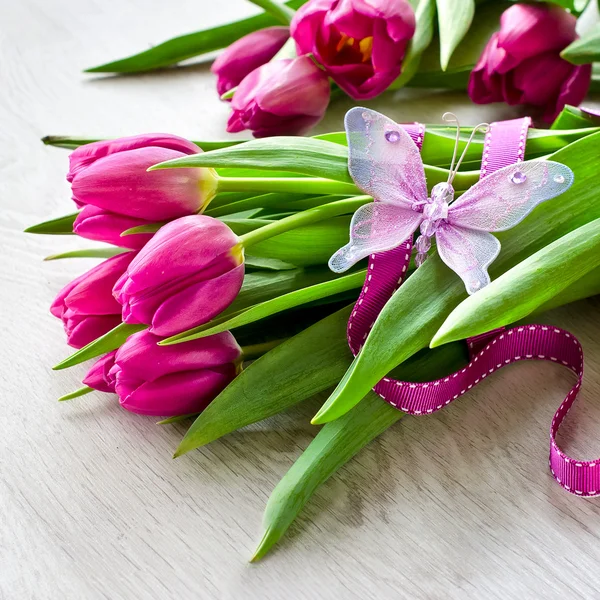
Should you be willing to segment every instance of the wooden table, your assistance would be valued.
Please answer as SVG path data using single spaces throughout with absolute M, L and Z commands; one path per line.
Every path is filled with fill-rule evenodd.
M 59 405 L 55 398 L 78 387 L 85 367 L 54 373 L 49 368 L 68 354 L 59 322 L 48 314 L 48 306 L 59 288 L 94 262 L 83 260 L 42 263 L 42 256 L 83 245 L 76 239 L 26 236 L 20 231 L 31 223 L 70 212 L 66 151 L 43 147 L 38 138 L 45 134 L 120 135 L 162 130 L 194 138 L 221 139 L 228 110 L 216 97 L 213 78 L 205 64 L 148 75 L 115 78 L 83 76 L 82 68 L 125 55 L 174 35 L 218 23 L 253 9 L 242 2 L 107 0 L 22 0 L 0 4 L 0 188 L 2 417 L 0 421 L 0 597 L 7 600 L 177 598 L 226 599 L 456 599 L 597 597 L 600 593 L 600 501 L 576 499 L 554 483 L 547 469 L 548 428 L 552 415 L 572 381 L 572 374 L 548 363 L 518 364 L 497 374 L 460 401 L 435 416 L 405 419 L 378 439 L 320 489 L 276 551 L 261 564 L 250 566 L 246 562 L 260 533 L 261 514 L 270 491 L 315 434 L 308 422 L 319 403 L 309 401 L 298 409 L 242 431 L 175 461 L 170 458 L 185 426 L 156 427 L 155 420 L 121 411 L 113 396 L 95 394 Z M 568 423 L 563 446 L 588 458 L 600 455 L 600 343 L 599 302 L 596 298 L 552 312 L 545 319 L 574 332 L 582 340 L 587 358 L 585 390 Z M 471 107 L 463 94 L 408 91 L 371 103 L 399 120 L 438 121 L 443 110 L 455 110 L 468 125 L 513 114 L 504 107 Z M 340 129 L 349 102 L 338 102 L 320 129 Z

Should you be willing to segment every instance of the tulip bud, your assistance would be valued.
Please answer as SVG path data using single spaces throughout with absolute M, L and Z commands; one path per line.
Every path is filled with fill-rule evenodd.
M 96 390 L 109 393 L 114 393 L 115 391 L 114 381 L 109 376 L 109 371 L 114 366 L 116 351 L 112 351 L 102 357 L 94 363 L 83 380 L 83 384 Z
M 224 94 L 238 85 L 250 72 L 271 60 L 283 46 L 289 37 L 289 29 L 285 27 L 269 27 L 251 33 L 241 38 L 229 46 L 213 63 L 211 70 L 217 77 L 217 89 L 220 96 Z
M 70 155 L 70 169 L 67 179 L 71 182 L 73 199 L 78 206 L 92 205 L 108 212 L 153 222 L 172 219 L 202 211 L 214 196 L 216 192 L 216 177 L 213 171 L 207 168 L 167 169 L 148 172 L 147 169 L 157 163 L 201 152 L 200 148 L 185 139 L 165 134 L 148 134 L 108 141 L 96 142 L 79 147 Z
M 225 332 L 173 346 L 158 346 L 159 338 L 146 330 L 130 336 L 116 353 L 114 364 L 109 370 L 108 381 L 115 389 L 122 407 L 134 413 L 158 416 L 173 416 L 200 413 L 235 377 L 241 356 L 241 350 L 231 333 Z
M 149 221 L 112 213 L 103 209 L 89 205 L 83 208 L 77 216 L 73 225 L 73 231 L 78 235 L 87 239 L 105 242 L 126 248 L 139 249 L 152 237 L 153 233 L 144 233 L 121 236 L 121 233 L 131 228 L 149 224 Z
M 416 25 L 414 12 L 410 3 L 405 0 L 309 0 L 296 13 L 291 24 L 291 35 L 296 43 L 299 54 L 313 54 L 318 63 L 322 65 L 333 80 L 353 99 L 370 99 L 385 91 L 401 74 L 403 59 L 408 45 L 414 34 Z
M 501 15 L 500 31 L 492 35 L 477 64 L 471 74 L 468 89 L 469 95 L 474 102 L 481 104 L 503 101 L 510 105 L 521 104 L 542 107 L 544 121 L 551 122 L 566 104 L 577 105 L 585 98 L 591 79 L 591 65 L 576 66 L 561 58 L 560 52 L 578 37 L 575 30 L 576 18 L 559 6 L 544 5 L 514 4 Z
M 62 320 L 67 338 L 67 343 L 74 348 L 81 348 L 109 331 L 121 323 L 121 306 L 114 298 L 112 294 L 112 288 L 135 256 L 135 252 L 128 252 L 109 258 L 77 278 L 64 287 L 58 295 L 51 306 L 51 313 Z
M 122 306 L 123 319 L 126 323 L 150 325 L 150 332 L 162 336 L 170 336 L 207 322 L 226 308 L 236 297 L 242 284 L 244 276 L 243 258 L 239 238 L 223 222 L 207 216 L 195 215 L 181 218 L 162 227 L 142 249 L 116 284 L 113 293 Z
M 227 132 L 238 132 L 248 128 L 256 138 L 274 135 L 294 135 L 304 133 L 321 120 L 329 103 L 330 89 L 327 75 L 306 55 L 298 58 L 272 61 L 252 71 L 239 85 L 231 102 L 232 112 L 227 125 Z

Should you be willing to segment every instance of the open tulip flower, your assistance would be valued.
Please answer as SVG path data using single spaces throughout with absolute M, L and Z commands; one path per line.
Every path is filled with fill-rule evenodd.
M 150 325 L 150 331 L 156 335 L 169 336 L 207 322 L 226 308 L 236 297 L 242 284 L 244 276 L 243 257 L 239 239 L 224 222 L 207 216 L 195 215 L 176 220 L 162 227 L 138 254 L 114 286 L 114 296 L 122 306 L 124 323 Z
M 73 199 L 78 206 L 92 205 L 107 212 L 152 222 L 172 219 L 202 211 L 214 196 L 216 192 L 216 179 L 211 169 L 183 169 L 176 172 L 163 171 L 147 172 L 148 168 L 156 163 L 202 152 L 195 144 L 177 136 L 165 134 L 147 134 L 88 144 L 77 149 L 70 155 L 70 169 L 66 179 L 71 183 Z
M 500 30 L 491 37 L 480 59 L 471 74 L 468 91 L 472 100 L 477 103 L 486 103 L 503 101 L 510 105 L 523 104 L 542 108 L 544 121 L 551 122 L 566 104 L 577 105 L 584 99 L 590 84 L 591 76 L 591 64 L 575 66 L 560 56 L 561 51 L 578 37 L 575 30 L 576 18 L 561 7 L 554 5 L 515 4 L 502 13 Z
M 121 322 L 121 305 L 113 298 L 112 289 L 115 283 L 119 279 L 135 256 L 135 252 L 128 252 L 110 258 L 78 277 L 62 289 L 51 306 L 51 313 L 62 320 L 69 345 L 76 348 L 81 348 L 111 330 Z
M 242 354 L 240 347 L 231 333 L 225 332 L 175 346 L 160 346 L 156 344 L 162 339 L 145 330 L 130 336 L 113 357 L 103 359 L 102 370 L 109 361 L 113 362 L 106 377 L 107 391 L 116 390 L 122 407 L 134 413 L 158 416 L 172 416 L 199 413 L 231 382 L 236 375 Z
M 296 42 L 299 53 L 312 53 L 317 61 L 343 90 L 354 99 L 367 99 L 376 96 L 387 89 L 400 74 L 406 49 L 415 32 L 415 14 L 408 0 L 312 0 L 303 5 L 296 13 L 291 25 L 291 34 Z

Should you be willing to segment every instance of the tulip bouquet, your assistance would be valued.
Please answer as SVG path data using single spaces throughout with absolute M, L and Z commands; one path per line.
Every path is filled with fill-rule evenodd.
M 505 102 L 511 105 L 525 105 L 529 111 L 535 110 L 541 121 L 552 122 L 566 104 L 578 106 L 593 82 L 592 63 L 600 60 L 599 12 L 595 0 L 557 0 L 527 4 L 504 1 L 444 0 L 291 0 L 284 5 L 270 0 L 250 0 L 264 9 L 263 14 L 226 25 L 175 38 L 130 57 L 88 69 L 92 73 L 128 73 L 158 69 L 226 47 L 212 65 L 220 98 L 231 103 L 231 115 L 226 126 L 229 132 L 251 131 L 255 137 L 303 134 L 323 118 L 333 92 L 342 92 L 355 100 L 371 99 L 388 90 L 406 86 L 465 89 L 475 103 Z
M 351 214 L 372 199 L 359 191 L 349 174 L 346 137 L 342 132 L 307 138 L 281 136 L 244 142 L 191 142 L 171 135 L 149 135 L 102 142 L 51 136 L 46 143 L 73 149 L 68 177 L 78 212 L 29 227 L 29 233 L 74 234 L 109 245 L 53 255 L 47 258 L 97 257 L 105 260 L 64 287 L 51 307 L 51 313 L 62 320 L 69 344 L 77 350 L 54 368 L 62 370 L 95 358 L 83 380 L 84 386 L 61 399 L 76 398 L 94 390 L 116 394 L 124 410 L 167 418 L 161 424 L 190 419 L 191 425 L 174 456 L 180 456 L 337 386 L 314 422 L 325 424 L 272 493 L 265 514 L 264 533 L 253 559 L 260 559 L 280 539 L 315 490 L 358 451 L 404 415 L 371 391 L 387 373 L 409 382 L 430 381 L 463 367 L 468 360 L 464 339 L 477 333 L 530 319 L 532 315 L 600 292 L 600 205 L 596 183 L 600 150 L 600 116 L 569 106 L 562 110 L 549 130 L 529 129 L 525 158 L 549 157 L 574 171 L 574 185 L 557 201 L 544 203 L 517 227 L 500 234 L 502 253 L 491 269 L 493 293 L 478 293 L 465 300 L 465 287 L 435 254 L 416 270 L 412 261 L 407 281 L 389 300 L 355 359 L 345 338 L 348 319 L 368 274 L 362 262 L 343 275 L 332 273 L 324 264 L 347 240 Z M 455 134 L 445 125 L 426 125 L 421 152 L 429 187 L 447 180 Z M 452 183 L 459 194 L 478 180 L 484 140 L 477 132 L 469 146 L 464 132 L 457 143 L 465 158 Z

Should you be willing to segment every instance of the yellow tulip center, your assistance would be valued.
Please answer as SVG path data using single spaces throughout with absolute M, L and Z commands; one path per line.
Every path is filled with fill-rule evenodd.
M 371 59 L 372 53 L 373 39 L 372 35 L 361 40 L 357 40 L 342 33 L 342 36 L 336 47 L 336 52 L 339 53 L 349 48 L 351 49 L 358 50 L 362 58 L 363 63 L 367 62 Z

